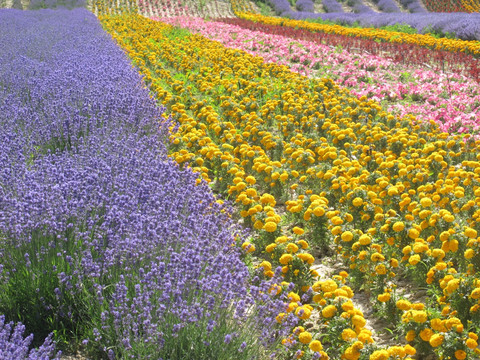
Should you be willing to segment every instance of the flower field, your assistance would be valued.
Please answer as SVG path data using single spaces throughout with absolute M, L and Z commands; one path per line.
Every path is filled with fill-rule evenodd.
M 0 151 L 0 359 L 49 359 L 79 352 L 88 358 L 123 359 L 330 359 L 335 360 L 476 359 L 480 357 L 480 144 L 478 137 L 480 110 L 478 42 L 374 29 L 351 28 L 256 15 L 252 4 L 237 0 L 226 13 L 216 1 L 193 8 L 187 4 L 140 1 L 111 2 L 99 0 L 89 5 L 97 16 L 84 8 L 25 11 L 0 8 L 0 130 L 3 140 Z M 314 12 L 311 1 L 298 1 L 295 8 L 301 12 Z M 215 19 L 196 18 L 207 13 L 229 15 Z

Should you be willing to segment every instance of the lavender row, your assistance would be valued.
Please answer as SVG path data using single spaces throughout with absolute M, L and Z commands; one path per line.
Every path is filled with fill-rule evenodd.
M 396 12 L 401 12 L 400 8 L 397 5 L 393 0 L 373 0 L 377 5 L 380 11 L 389 13 Z
M 267 335 L 275 321 L 272 312 L 277 312 L 283 303 L 273 303 L 264 295 L 270 284 L 249 285 L 249 272 L 234 244 L 245 236 L 231 220 L 228 207 L 218 204 L 206 184 L 195 185 L 197 176 L 188 169 L 181 169 L 166 156 L 167 121 L 125 55 L 102 29 L 94 15 L 83 9 L 71 10 L 40 10 L 34 13 L 0 9 L 0 138 L 0 257 L 0 313 L 4 313 L 7 321 L 21 321 L 40 343 L 52 333 L 83 336 L 86 348 L 111 358 L 160 356 L 180 352 L 183 345 L 177 339 L 191 341 L 193 329 L 198 329 L 193 346 L 218 359 L 215 351 L 232 349 L 249 357 L 258 350 L 259 341 L 248 341 L 256 335 L 269 339 Z M 254 306 L 255 295 L 262 296 L 263 306 Z
M 313 13 L 314 11 L 314 5 L 312 0 L 297 0 L 295 5 L 297 10 L 305 12 L 309 12 Z
M 408 10 L 412 13 L 426 13 L 427 11 L 422 5 L 419 0 L 399 0 L 399 1 L 404 8 Z
M 287 0 L 269 0 L 278 15 L 300 20 L 311 19 L 316 19 L 331 20 L 343 25 L 351 25 L 357 22 L 360 26 L 367 27 L 380 27 L 398 24 L 406 24 L 411 26 L 421 33 L 434 32 L 445 34 L 451 34 L 456 37 L 465 40 L 480 40 L 480 13 L 426 13 L 417 0 L 402 0 L 401 3 L 407 8 L 416 13 L 403 13 L 399 12 L 385 13 L 376 13 L 363 4 L 362 0 L 355 0 L 355 5 L 358 13 L 348 13 L 342 12 L 340 4 L 333 0 L 324 0 L 323 4 L 328 11 L 336 11 L 338 12 L 314 13 L 302 11 L 293 11 L 285 6 L 289 4 Z

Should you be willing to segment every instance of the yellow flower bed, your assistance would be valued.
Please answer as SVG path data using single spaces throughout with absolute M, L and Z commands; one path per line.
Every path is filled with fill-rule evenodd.
M 436 38 L 427 34 L 409 34 L 373 28 L 350 28 L 339 25 L 332 25 L 311 23 L 300 20 L 293 20 L 285 18 L 272 17 L 245 12 L 237 12 L 237 16 L 251 21 L 274 25 L 286 26 L 294 28 L 299 28 L 306 29 L 313 32 L 318 32 L 370 39 L 401 44 L 406 43 L 421 46 L 430 49 L 439 49 L 454 52 L 462 52 L 476 56 L 480 56 L 480 42 L 445 38 Z
M 476 12 L 480 12 L 480 4 L 478 1 L 474 0 L 461 0 L 461 3 L 464 8 L 469 12 L 473 13 Z
M 265 277 L 272 277 L 278 267 L 285 280 L 270 290 L 276 294 L 287 291 L 288 283 L 295 284 L 284 313 L 277 315 L 280 324 L 287 314 L 295 314 L 302 324 L 319 317 L 318 335 L 299 326 L 283 341 L 287 354 L 306 357 L 318 350 L 335 358 L 354 359 L 372 349 L 371 333 L 366 329 L 363 314 L 352 304 L 353 291 L 346 283 L 346 271 L 327 280 L 319 280 L 315 271 L 310 268 L 315 259 L 311 253 L 328 254 L 333 245 L 350 270 L 350 278 L 369 290 L 378 310 L 391 314 L 398 327 L 403 328 L 410 344 L 449 356 L 477 351 L 468 335 L 480 330 L 480 236 L 480 141 L 440 132 L 434 122 L 417 124 L 414 118 L 397 118 L 381 110 L 380 105 L 364 97 L 357 99 L 328 79 L 313 80 L 289 71 L 287 67 L 264 63 L 261 59 L 176 28 L 135 15 L 100 16 L 104 26 L 127 52 L 160 102 L 166 106 L 178 124 L 172 137 L 171 156 L 182 166 L 192 167 L 218 194 L 236 203 L 237 215 L 256 233 L 252 243 L 242 244 L 245 251 L 265 258 L 260 267 Z M 394 288 L 399 273 L 428 286 L 435 295 L 427 305 L 400 302 Z M 404 358 L 416 351 L 408 345 L 371 353 L 372 358 Z M 333 330 L 340 332 L 324 341 L 316 336 Z M 454 344 L 442 340 L 448 336 L 456 338 Z

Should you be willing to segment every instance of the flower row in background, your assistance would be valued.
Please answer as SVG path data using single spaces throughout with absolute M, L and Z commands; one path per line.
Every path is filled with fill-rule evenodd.
M 472 13 L 480 11 L 480 5 L 477 1 L 471 0 L 454 0 L 446 1 L 444 0 L 440 1 L 424 0 L 424 3 L 428 10 L 434 12 L 465 12 Z
M 419 119 L 428 120 L 433 119 L 438 123 L 442 131 L 467 133 L 476 132 L 479 126 L 477 119 L 480 115 L 480 96 L 477 82 L 458 74 L 443 73 L 439 76 L 438 72 L 425 68 L 421 69 L 413 65 L 406 66 L 380 56 L 350 52 L 339 47 L 328 46 L 318 42 L 296 39 L 294 35 L 302 35 L 297 31 L 292 32 L 289 38 L 275 34 L 279 30 L 266 25 L 256 24 L 240 19 L 223 19 L 216 22 L 203 21 L 202 19 L 182 17 L 162 20 L 173 25 L 178 24 L 213 40 L 220 41 L 223 45 L 247 51 L 253 55 L 261 56 L 267 61 L 289 66 L 294 71 L 307 76 L 330 77 L 339 84 L 348 87 L 352 93 L 359 97 L 366 95 L 384 103 L 384 108 L 401 116 L 413 113 Z
M 171 27 L 136 16 L 102 17 L 106 27 L 128 52 L 161 103 L 165 104 L 180 125 L 172 139 L 177 149 L 171 154 L 181 165 L 193 168 L 218 194 L 236 202 L 238 217 L 253 230 L 253 245 L 244 243 L 245 250 L 264 258 L 260 265 L 268 279 L 279 265 L 285 282 L 295 284 L 289 305 L 276 318 L 280 324 L 288 314 L 295 314 L 301 322 L 283 342 L 287 354 L 314 358 L 321 345 L 331 357 L 357 358 L 362 354 L 370 354 L 372 358 L 406 356 L 416 351 L 410 348 L 375 350 L 361 313 L 353 308 L 351 289 L 344 284 L 344 276 L 368 289 L 377 308 L 420 354 L 435 353 L 442 356 L 475 356 L 476 334 L 479 330 L 478 305 L 475 255 L 477 251 L 478 179 L 476 152 L 478 142 L 465 140 L 461 136 L 441 133 L 434 122 L 414 123 L 411 117 L 400 118 L 383 111 L 379 105 L 366 97 L 356 98 L 330 80 L 312 80 L 291 72 L 286 67 L 266 63 L 241 51 L 227 48 L 177 27 Z M 333 246 L 351 271 L 320 282 L 310 268 L 315 256 L 325 256 Z M 404 279 L 428 288 L 434 295 L 424 303 L 409 303 L 395 290 L 399 280 Z M 284 285 L 280 284 L 275 290 L 284 294 Z
M 396 63 L 412 66 L 430 67 L 435 71 L 445 73 L 455 73 L 462 74 L 477 81 L 480 80 L 480 65 L 478 61 L 470 55 L 462 53 L 456 53 L 440 50 L 433 51 L 422 47 L 410 44 L 380 43 L 374 40 L 350 37 L 336 34 L 314 33 L 305 29 L 295 29 L 289 26 L 282 26 L 279 24 L 266 24 L 257 22 L 253 22 L 247 19 L 221 19 L 221 21 L 239 26 L 247 29 L 285 37 L 290 39 L 303 40 L 325 46 L 334 47 L 339 51 L 345 50 L 348 52 L 359 52 L 368 55 L 374 55 L 386 58 Z
M 238 17 L 252 21 L 273 25 L 280 25 L 289 27 L 305 29 L 314 32 L 342 35 L 348 37 L 371 39 L 380 42 L 384 42 L 398 44 L 409 44 L 426 48 L 432 50 L 445 50 L 451 52 L 461 52 L 478 57 L 480 54 L 480 41 L 472 41 L 442 38 L 436 38 L 427 34 L 409 34 L 372 28 L 349 28 L 338 25 L 316 24 L 298 20 L 291 20 L 283 18 L 279 18 L 269 17 L 257 14 L 237 13 Z

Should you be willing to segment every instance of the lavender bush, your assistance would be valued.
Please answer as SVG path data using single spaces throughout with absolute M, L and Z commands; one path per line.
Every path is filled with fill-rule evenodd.
M 413 14 L 409 13 L 377 13 L 373 12 L 367 13 L 321 13 L 291 12 L 287 15 L 291 18 L 303 20 L 308 19 L 316 19 L 329 20 L 344 25 L 351 25 L 357 23 L 363 27 L 377 27 L 390 26 L 398 24 L 406 24 L 416 29 L 420 33 L 434 33 L 442 36 L 448 34 L 455 37 L 466 40 L 480 40 L 480 13 L 417 13 Z
M 314 5 L 312 0 L 297 0 L 296 4 L 296 9 L 300 11 L 309 12 L 313 13 L 314 11 Z
M 293 12 L 288 1 L 289 0 L 268 0 L 277 15 L 286 16 L 285 14 L 288 14 Z
M 46 338 L 44 343 L 37 349 L 29 349 L 33 339 L 33 333 L 24 338 L 25 326 L 20 323 L 16 325 L 12 322 L 6 324 L 4 315 L 0 315 L 0 358 L 4 360 L 16 360 L 20 359 L 39 360 L 49 359 L 55 357 L 55 350 L 51 335 Z M 60 356 L 61 352 L 57 355 Z
M 340 3 L 339 3 L 335 0 L 322 0 L 322 4 L 324 8 L 327 13 L 342 13 L 344 12 L 342 7 Z
M 375 12 L 369 7 L 367 6 L 363 3 L 363 0 L 348 0 L 349 7 L 350 6 L 351 6 L 354 13 L 368 13 L 370 14 Z
M 380 11 L 390 13 L 400 12 L 402 12 L 401 11 L 397 5 L 393 0 L 373 0 L 377 5 Z
M 79 7 L 86 7 L 86 0 L 30 0 L 28 7 L 29 10 L 35 10 L 47 8 L 50 9 L 62 8 L 66 8 L 71 9 Z
M 407 9 L 412 13 L 425 13 L 427 12 L 424 7 L 420 4 L 419 0 L 399 0 L 402 6 L 403 6 Z
M 245 236 L 231 219 L 228 206 L 218 205 L 207 184 L 196 185 L 196 176 L 189 168 L 181 169 L 167 157 L 166 141 L 168 122 L 125 55 L 102 29 L 95 16 L 84 9 L 25 12 L 0 9 L 0 137 L 0 276 L 0 313 L 4 313 L 8 321 L 21 321 L 38 341 L 54 331 L 59 346 L 66 347 L 79 340 L 96 356 L 146 358 L 217 359 L 228 358 L 249 359 L 262 353 L 262 347 L 277 339 L 269 336 L 276 323 L 273 315 L 283 310 L 283 302 L 265 295 L 271 284 L 258 282 L 250 286 L 249 273 L 236 242 L 243 242 Z

